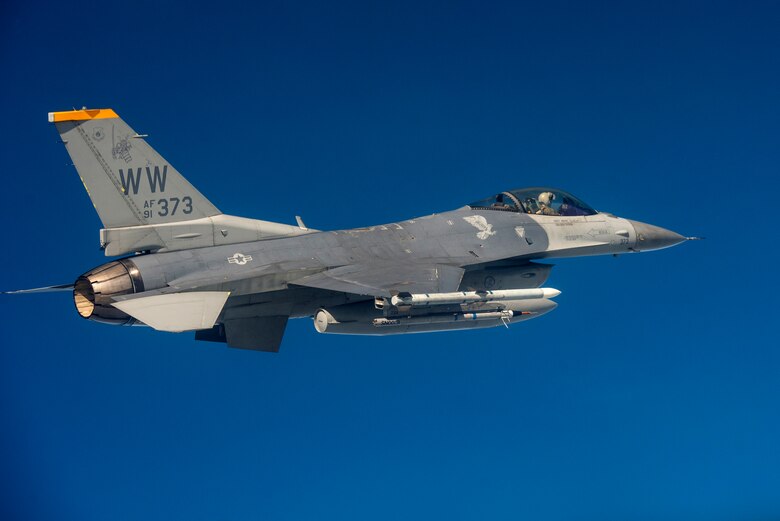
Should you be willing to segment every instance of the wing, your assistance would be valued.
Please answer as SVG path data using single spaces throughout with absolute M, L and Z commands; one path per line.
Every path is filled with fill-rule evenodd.
M 291 281 L 292 284 L 361 295 L 390 297 L 397 292 L 423 293 L 457 291 L 464 273 L 462 268 L 445 265 L 395 265 L 350 265 L 332 269 Z
M 225 316 L 220 324 L 215 324 L 228 299 L 229 292 L 219 291 L 191 291 L 179 292 L 177 288 L 169 288 L 137 294 L 115 297 L 113 305 L 128 314 L 156 329 L 166 331 L 196 331 L 196 338 L 200 340 L 224 342 L 230 347 L 276 352 L 280 346 L 289 315 L 267 316 Z M 447 265 L 358 265 L 344 266 L 294 280 L 290 284 L 361 295 L 390 297 L 400 292 L 421 293 L 457 291 L 465 270 Z

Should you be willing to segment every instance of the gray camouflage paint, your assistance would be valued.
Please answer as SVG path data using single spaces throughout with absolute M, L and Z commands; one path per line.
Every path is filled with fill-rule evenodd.
M 142 252 L 127 258 L 137 269 L 137 282 L 143 293 L 116 294 L 113 302 L 150 295 L 191 291 L 230 291 L 230 296 L 216 323 L 225 327 L 197 333 L 197 339 L 224 341 L 233 346 L 276 351 L 288 317 L 313 316 L 321 307 L 367 320 L 382 313 L 373 306 L 374 297 L 388 297 L 399 291 L 436 292 L 464 290 L 539 288 L 547 278 L 551 267 L 530 262 L 537 259 L 624 253 L 670 246 L 685 239 L 674 232 L 602 213 L 585 216 L 536 215 L 493 208 L 474 208 L 467 206 L 451 211 L 383 225 L 336 231 L 322 231 L 224 215 L 138 134 L 119 118 L 74 120 L 54 123 L 103 223 L 100 242 L 108 256 Z M 501 321 L 493 320 L 461 325 L 457 328 L 500 326 Z M 539 314 L 548 311 L 556 305 L 548 300 L 538 303 Z M 438 330 L 430 327 L 402 329 L 395 332 Z M 373 331 L 363 320 L 363 333 Z

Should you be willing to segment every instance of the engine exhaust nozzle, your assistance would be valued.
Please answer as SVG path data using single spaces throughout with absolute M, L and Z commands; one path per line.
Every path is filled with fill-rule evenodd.
M 75 307 L 80 316 L 86 319 L 116 325 L 132 325 L 136 320 L 113 306 L 113 297 L 141 292 L 145 289 L 137 266 L 129 259 L 121 259 L 100 266 L 91 270 L 78 278 L 74 284 L 73 295 Z

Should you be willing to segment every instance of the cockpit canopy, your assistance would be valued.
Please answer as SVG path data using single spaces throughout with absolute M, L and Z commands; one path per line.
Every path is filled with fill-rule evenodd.
M 551 188 L 537 187 L 503 192 L 492 197 L 468 204 L 472 208 L 525 213 L 543 215 L 579 216 L 597 214 L 598 212 L 582 201 L 567 192 Z

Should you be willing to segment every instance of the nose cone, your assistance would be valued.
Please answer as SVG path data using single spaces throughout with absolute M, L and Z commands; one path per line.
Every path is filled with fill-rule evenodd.
M 673 231 L 656 226 L 636 221 L 629 220 L 636 232 L 636 242 L 634 249 L 640 251 L 656 250 L 673 246 L 685 241 L 687 238 Z

